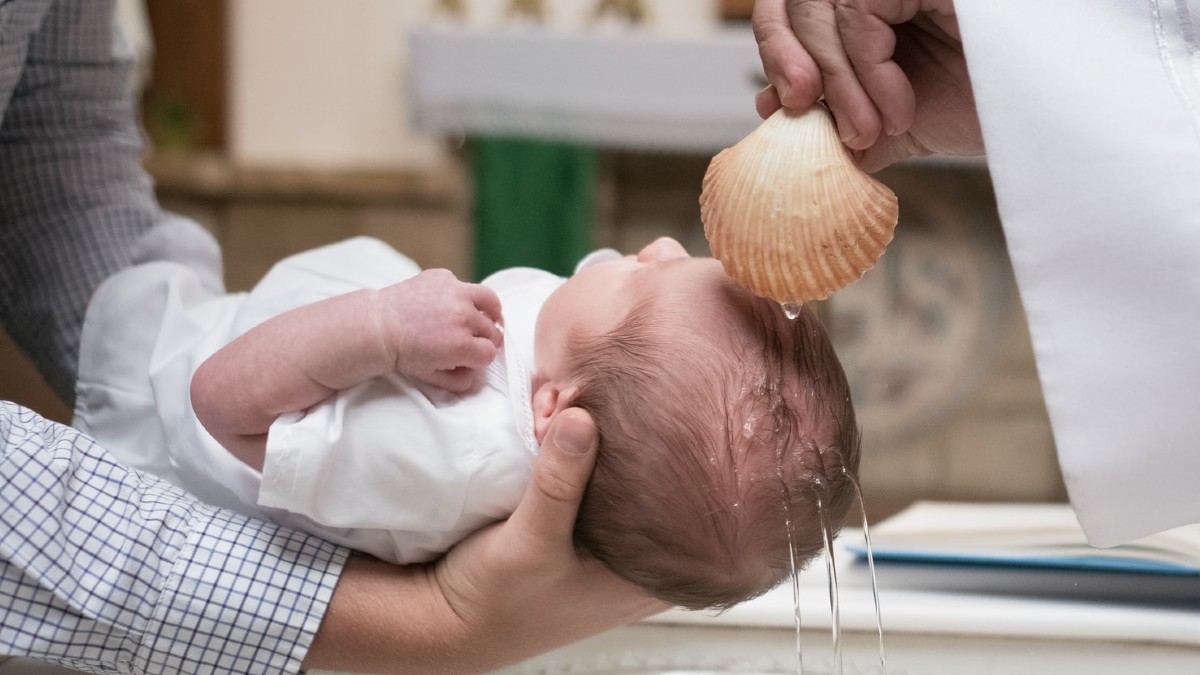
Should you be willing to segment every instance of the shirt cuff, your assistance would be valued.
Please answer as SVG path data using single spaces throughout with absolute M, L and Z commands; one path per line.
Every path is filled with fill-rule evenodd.
M 349 551 L 319 538 L 204 505 L 196 510 L 190 534 L 173 566 L 136 659 L 147 673 L 220 672 L 298 673 L 328 605 Z

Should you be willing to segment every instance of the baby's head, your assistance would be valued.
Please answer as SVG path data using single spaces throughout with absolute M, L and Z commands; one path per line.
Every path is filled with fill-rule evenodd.
M 550 298 L 539 317 L 534 408 L 539 439 L 556 413 L 572 405 L 589 410 L 598 425 L 601 445 L 594 472 L 578 516 L 575 543 L 622 576 L 670 603 L 691 608 L 725 608 L 769 590 L 790 574 L 793 545 L 797 570 L 823 548 L 822 521 L 835 533 L 850 507 L 859 457 L 858 433 L 845 376 L 823 329 L 808 307 L 794 320 L 787 319 L 777 303 L 758 298 L 736 285 L 714 259 L 688 257 L 676 241 L 662 238 L 633 257 L 596 265 L 580 272 Z

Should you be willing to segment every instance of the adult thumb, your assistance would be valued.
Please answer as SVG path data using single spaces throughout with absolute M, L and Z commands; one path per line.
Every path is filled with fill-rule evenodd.
M 535 463 L 530 483 L 522 500 L 510 520 L 515 520 L 534 535 L 545 538 L 571 537 L 578 508 L 594 466 L 598 437 L 594 421 L 588 412 L 579 408 L 566 408 L 556 415 L 549 428 Z

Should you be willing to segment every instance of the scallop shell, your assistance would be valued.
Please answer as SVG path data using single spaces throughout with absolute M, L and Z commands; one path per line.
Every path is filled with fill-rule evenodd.
M 711 162 L 704 179 L 700 203 L 705 234 L 714 256 L 722 262 L 728 275 L 756 294 L 787 304 L 822 299 L 860 278 L 876 261 L 891 240 L 898 217 L 897 197 L 890 189 L 861 170 L 839 138 L 831 115 L 822 104 L 800 113 L 779 110 L 737 144 L 719 153 Z

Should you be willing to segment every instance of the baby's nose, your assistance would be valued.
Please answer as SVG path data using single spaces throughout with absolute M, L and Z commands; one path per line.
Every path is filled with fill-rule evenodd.
M 686 250 L 678 241 L 669 237 L 660 237 L 640 251 L 637 257 L 639 262 L 659 262 L 690 257 Z

